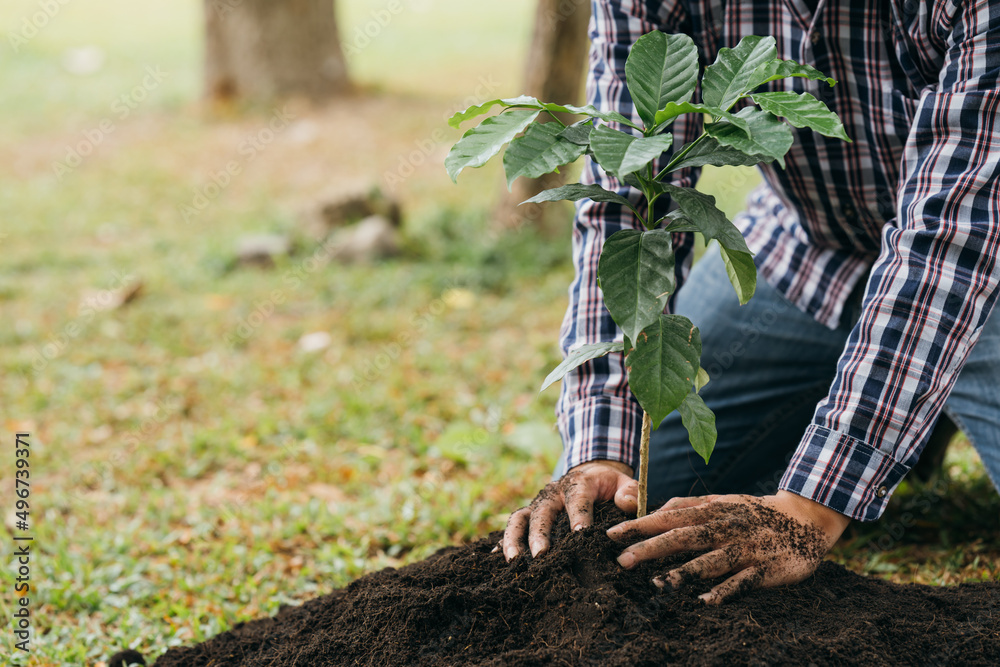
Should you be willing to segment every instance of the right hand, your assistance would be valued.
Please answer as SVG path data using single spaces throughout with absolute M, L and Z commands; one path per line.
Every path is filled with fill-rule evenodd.
M 566 509 L 572 530 L 577 531 L 592 525 L 594 503 L 613 499 L 617 507 L 627 513 L 634 513 L 637 509 L 637 483 L 632 477 L 632 469 L 624 463 L 604 460 L 582 463 L 568 471 L 562 478 L 547 485 L 541 490 L 529 506 L 518 510 L 510 515 L 503 538 L 494 551 L 501 550 L 508 562 L 521 553 L 526 545 L 534 558 L 544 554 L 549 550 L 552 527 L 560 512 Z

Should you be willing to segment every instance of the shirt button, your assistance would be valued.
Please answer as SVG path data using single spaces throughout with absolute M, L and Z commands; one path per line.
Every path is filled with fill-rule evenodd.
M 821 34 L 817 31 L 815 31 L 810 34 L 810 40 L 814 45 L 818 44 L 821 38 Z
M 881 486 L 877 488 L 876 494 L 879 499 L 883 498 L 887 495 L 888 491 L 886 486 Z

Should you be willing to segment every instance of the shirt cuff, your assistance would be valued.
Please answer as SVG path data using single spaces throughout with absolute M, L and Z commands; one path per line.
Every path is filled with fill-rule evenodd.
M 865 442 L 814 424 L 808 428 L 780 483 L 779 488 L 812 500 L 857 520 L 874 521 L 881 516 L 892 493 L 910 469 Z
M 638 466 L 638 453 L 641 436 L 642 411 L 634 400 L 610 395 L 588 396 L 572 402 L 558 416 L 557 424 L 567 453 L 566 458 L 567 470 L 583 463 L 595 460 L 607 460 L 621 462 L 635 470 Z

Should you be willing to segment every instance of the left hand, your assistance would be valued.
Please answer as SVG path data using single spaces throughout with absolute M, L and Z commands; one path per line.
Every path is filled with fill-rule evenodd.
M 637 533 L 650 538 L 626 548 L 617 561 L 628 570 L 638 563 L 686 551 L 708 551 L 683 565 L 655 578 L 654 583 L 659 586 L 672 585 L 675 589 L 691 579 L 707 579 L 733 574 L 700 598 L 710 604 L 717 604 L 752 589 L 796 583 L 811 575 L 851 521 L 848 517 L 813 501 L 785 491 L 779 491 L 776 495 L 763 497 L 744 495 L 709 496 L 694 498 L 674 498 L 658 510 L 640 519 L 623 522 L 607 531 L 610 538 L 619 539 Z

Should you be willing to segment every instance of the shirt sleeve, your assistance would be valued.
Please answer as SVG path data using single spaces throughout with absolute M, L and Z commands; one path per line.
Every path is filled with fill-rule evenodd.
M 995 303 L 1000 272 L 996 262 L 1000 244 L 1000 99 L 1000 3 L 980 2 L 961 7 L 943 49 L 943 66 L 935 86 L 922 95 L 904 151 L 896 217 L 882 229 L 882 247 L 866 288 L 862 315 L 849 338 L 828 397 L 820 405 L 779 486 L 857 519 L 872 520 L 880 517 L 892 492 L 914 465 L 959 374 Z
M 643 411 L 628 388 L 622 353 L 614 353 L 587 363 L 565 376 L 556 410 L 557 422 L 566 452 L 567 469 L 588 461 L 602 459 L 622 462 L 636 468 Z M 587 82 L 587 102 L 603 110 L 615 110 L 639 124 L 625 82 L 625 62 L 632 44 L 644 34 L 657 29 L 673 33 L 685 31 L 687 18 L 679 4 L 671 2 L 595 0 L 592 4 L 590 64 Z M 605 240 L 618 230 L 639 226 L 632 212 L 620 205 L 582 200 L 576 207 L 572 243 L 575 277 L 569 289 L 569 304 L 560 333 L 560 344 L 564 355 L 585 344 L 622 340 L 622 334 L 605 307 L 597 278 L 598 259 Z M 588 157 L 581 181 L 596 184 L 627 197 L 643 213 L 644 204 L 640 193 L 608 176 Z M 678 288 L 690 267 L 694 244 L 691 234 L 674 234 Z M 702 120 L 689 113 L 674 122 L 675 146 L 681 146 L 699 136 Z M 697 169 L 673 173 L 672 183 L 691 187 L 697 178 Z M 666 152 L 660 162 L 665 165 L 673 151 Z M 663 208 L 659 215 L 667 213 L 667 202 L 662 200 Z

